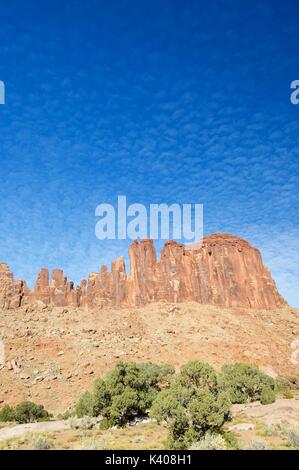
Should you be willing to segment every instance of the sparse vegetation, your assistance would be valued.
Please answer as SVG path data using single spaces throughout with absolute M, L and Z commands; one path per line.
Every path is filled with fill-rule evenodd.
M 283 377 L 279 376 L 277 380 L 277 388 L 278 390 L 282 395 L 285 399 L 293 399 L 295 396 L 294 392 L 296 391 L 297 387 L 297 379 L 295 378 L 291 378 Z
M 195 442 L 190 446 L 190 450 L 226 450 L 227 448 L 225 439 L 220 435 L 218 434 L 213 434 L 207 433 L 200 441 L 196 442 Z
M 58 419 L 66 420 L 72 417 L 73 415 L 74 417 L 74 412 L 70 410 L 67 410 L 62 413 L 59 413 L 57 417 L 58 417 Z
M 245 403 L 259 399 L 263 404 L 272 403 L 276 396 L 276 384 L 274 380 L 259 370 L 257 366 L 247 366 L 242 364 L 228 365 L 223 367 L 220 375 L 209 365 L 195 360 L 183 365 L 179 374 L 174 375 L 174 369 L 170 366 L 160 366 L 153 364 L 140 364 L 119 362 L 113 370 L 103 379 L 99 379 L 95 382 L 93 392 L 88 391 L 83 394 L 76 407 L 76 416 L 81 417 L 93 417 L 102 416 L 98 427 L 103 430 L 115 425 L 122 426 L 138 417 L 149 415 L 159 423 L 166 422 L 168 427 L 169 433 L 166 447 L 176 449 L 185 449 L 189 447 L 195 442 L 204 446 L 207 440 L 216 435 L 221 434 L 226 446 L 230 448 L 238 448 L 238 441 L 228 433 L 226 438 L 223 428 L 225 422 L 229 420 L 231 403 Z
M 250 443 L 250 446 L 245 449 L 246 450 L 271 450 L 267 443 L 265 441 L 259 440 L 255 440 Z
M 108 445 L 108 444 L 105 440 L 101 439 L 92 439 L 85 441 L 80 445 L 80 449 L 83 450 L 106 450 Z
M 288 438 L 288 441 L 290 445 L 293 449 L 299 450 L 299 427 L 295 427 L 295 428 L 290 429 L 287 434 Z
M 69 424 L 71 429 L 78 430 L 90 430 L 94 428 L 96 424 L 96 423 L 95 419 L 89 416 L 85 416 L 82 418 L 78 418 L 72 417 L 68 419 Z
M 32 445 L 32 449 L 35 450 L 50 450 L 53 446 L 51 441 L 46 437 L 41 436 L 37 436 L 37 437 L 33 439 Z
M 232 403 L 246 403 L 234 417 L 233 424 L 249 422 L 246 412 L 250 402 L 259 399 L 263 404 L 275 400 L 277 387 L 275 381 L 259 371 L 258 367 L 238 364 L 224 367 L 219 374 L 208 364 L 197 361 L 192 361 L 182 366 L 179 373 L 174 374 L 174 368 L 168 365 L 142 364 L 119 362 L 113 370 L 103 379 L 96 380 L 93 389 L 84 393 L 73 411 L 69 409 L 65 416 L 70 424 L 66 428 L 66 436 L 59 448 L 71 448 L 96 450 L 109 448 L 114 449 L 155 449 L 162 449 L 163 445 L 169 449 L 217 450 L 246 448 L 256 450 L 279 448 L 299 448 L 299 433 L 297 428 L 288 429 L 279 425 L 266 425 L 261 421 L 256 420 L 249 435 L 252 440 L 250 444 L 248 438 L 233 432 L 234 426 L 225 426 L 231 418 L 230 412 Z M 6 404 L 0 411 L 0 421 L 16 421 L 20 423 L 30 423 L 49 420 L 50 416 L 43 406 L 30 402 L 22 402 L 14 408 Z M 39 435 L 26 441 L 22 439 L 9 439 L 0 443 L 0 448 L 19 449 L 30 448 L 38 450 L 54 449 L 54 440 L 45 435 Z M 259 436 L 266 437 L 266 441 L 256 440 Z
M 293 399 L 294 397 L 294 393 L 289 389 L 285 389 L 283 392 L 283 397 L 286 399 Z
M 268 425 L 266 425 L 264 429 L 264 435 L 270 437 L 280 436 L 286 434 L 286 431 L 282 426 L 278 425 L 274 426 Z

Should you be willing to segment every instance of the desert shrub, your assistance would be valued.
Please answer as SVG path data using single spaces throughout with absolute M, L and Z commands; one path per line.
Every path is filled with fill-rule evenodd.
M 285 434 L 286 434 L 287 431 L 279 424 L 277 425 L 269 425 L 267 424 L 265 425 L 264 434 L 269 437 L 277 436 L 281 436 Z
M 262 388 L 260 396 L 260 400 L 261 404 L 265 405 L 270 404 L 275 402 L 276 398 L 276 392 L 270 387 L 266 386 Z
M 94 416 L 94 408 L 95 404 L 94 397 L 89 391 L 86 391 L 81 397 L 78 402 L 76 406 L 75 411 L 76 415 L 80 418 L 84 416 Z
M 105 440 L 101 439 L 92 439 L 90 440 L 84 441 L 80 446 L 80 450 L 106 450 L 108 446 L 108 444 Z
M 195 442 L 190 446 L 189 450 L 226 450 L 227 448 L 225 439 L 220 435 L 218 434 L 213 434 L 207 433 L 206 435 L 197 442 Z
M 68 410 L 64 411 L 63 413 L 59 413 L 58 415 L 58 419 L 67 420 L 73 416 L 74 416 L 74 411 Z
M 39 436 L 34 439 L 32 443 L 32 449 L 35 450 L 48 450 L 52 448 L 52 444 L 50 440 L 45 437 Z
M 299 450 L 299 427 L 295 427 L 297 428 L 290 429 L 287 434 L 288 438 L 288 441 L 291 447 L 297 450 Z
M 261 440 L 253 440 L 255 441 L 251 441 L 250 446 L 243 450 L 271 450 L 267 443 L 265 441 Z
M 90 430 L 94 428 L 96 424 L 96 423 L 95 419 L 89 416 L 85 416 L 82 418 L 77 418 L 73 417 L 69 418 L 68 423 L 71 429 L 76 430 Z
M 80 429 L 81 420 L 74 417 L 71 417 L 68 419 L 68 423 L 70 427 L 72 430 L 76 430 Z
M 226 443 L 226 447 L 229 449 L 239 450 L 239 444 L 237 436 L 233 431 L 225 431 L 221 434 L 224 439 Z
M 296 380 L 295 378 L 281 377 L 282 376 L 278 377 L 276 381 L 277 383 L 277 390 L 282 394 L 285 399 L 290 399 L 294 398 L 294 394 L 293 391 L 296 390 Z
M 3 422 L 10 422 L 15 421 L 15 412 L 13 408 L 9 405 L 5 405 L 0 411 L 0 421 Z
M 168 365 L 142 364 L 119 362 L 113 370 L 106 376 L 105 380 L 99 379 L 95 382 L 93 393 L 87 392 L 80 399 L 76 407 L 76 412 L 77 416 L 97 416 L 102 415 L 104 418 L 103 423 L 107 426 L 117 425 L 121 426 L 138 416 L 145 415 L 148 411 L 161 388 L 169 385 L 170 378 L 174 373 L 174 368 Z
M 93 429 L 95 425 L 95 421 L 89 416 L 84 416 L 81 421 L 80 428 L 84 430 L 89 430 Z
M 214 370 L 211 366 L 196 361 L 192 361 L 183 366 L 180 373 L 174 379 L 169 388 L 162 390 L 153 403 L 150 415 L 159 422 L 166 421 L 169 428 L 169 433 L 167 446 L 174 449 L 186 449 L 195 441 L 199 441 L 207 432 L 214 433 L 219 433 L 222 429 L 224 423 L 229 417 L 230 403 L 227 393 L 219 389 L 217 382 L 217 376 Z
M 283 397 L 286 399 L 293 399 L 294 397 L 294 393 L 289 389 L 285 389 L 283 392 Z
M 277 380 L 280 390 L 282 389 L 286 389 L 286 388 L 294 391 L 299 390 L 299 380 L 298 376 L 291 376 L 285 377 L 279 376 Z
M 17 405 L 15 411 L 15 420 L 19 423 L 29 423 L 39 421 L 44 421 L 49 420 L 50 414 L 46 411 L 42 405 L 38 405 L 32 402 L 24 401 Z
M 236 364 L 232 365 L 225 365 L 222 369 L 221 382 L 223 389 L 228 391 L 230 399 L 232 403 L 245 403 L 259 400 L 264 404 L 272 403 L 275 401 L 277 389 L 275 380 L 260 371 L 258 367 L 254 365 Z
M 102 418 L 99 424 L 99 429 L 102 430 L 106 430 L 110 428 L 111 426 L 111 424 L 107 418 L 103 418 L 103 420 Z

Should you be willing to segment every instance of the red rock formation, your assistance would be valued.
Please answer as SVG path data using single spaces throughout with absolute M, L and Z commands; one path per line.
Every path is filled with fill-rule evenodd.
M 269 271 L 264 265 L 259 251 L 241 238 L 226 234 L 216 234 L 204 238 L 201 246 L 192 248 L 172 241 L 167 242 L 161 252 L 159 261 L 157 261 L 153 240 L 134 241 L 129 250 L 130 266 L 130 275 L 126 276 L 125 263 L 122 257 L 112 262 L 110 273 L 104 265 L 100 272 L 89 274 L 88 283 L 84 281 L 75 289 L 72 281 L 68 281 L 62 270 L 54 269 L 50 283 L 47 269 L 40 270 L 33 292 L 29 292 L 24 281 L 15 281 L 7 265 L 0 264 L 0 308 L 15 308 L 26 303 L 40 301 L 47 305 L 62 306 L 98 307 L 104 305 L 120 305 L 137 306 L 156 301 L 183 302 L 192 300 L 201 303 L 232 307 L 236 306 L 260 308 L 279 308 L 287 305 L 279 293 Z
M 13 280 L 13 275 L 9 268 L 7 264 L 1 262 L 0 267 L 0 308 L 9 309 L 17 308 L 26 303 L 29 296 L 29 289 L 24 281 Z
M 49 274 L 48 269 L 44 268 L 43 268 L 39 271 L 38 275 L 32 294 L 32 300 L 35 301 L 41 301 L 46 304 L 50 304 L 50 295 L 49 278 Z
M 128 279 L 127 300 L 130 305 L 142 305 L 142 304 L 157 300 L 157 287 L 156 271 L 158 265 L 153 240 L 146 239 L 141 242 L 135 241 L 132 244 L 129 249 L 130 267 L 130 275 Z
M 161 253 L 161 259 L 157 269 L 160 279 L 166 279 L 167 283 L 162 289 L 162 296 L 173 302 L 180 302 L 190 300 L 194 300 L 201 303 L 228 306 L 239 306 L 261 308 L 276 308 L 287 304 L 279 294 L 275 284 L 268 270 L 263 264 L 260 253 L 257 249 L 250 246 L 248 242 L 238 237 L 224 234 L 218 234 L 204 238 L 201 248 L 194 251 L 189 251 L 187 246 L 177 244 L 173 242 L 167 242 Z

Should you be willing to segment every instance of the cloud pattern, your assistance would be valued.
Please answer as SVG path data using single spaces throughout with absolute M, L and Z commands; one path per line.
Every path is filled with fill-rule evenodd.
M 298 200 L 299 108 L 290 103 L 290 82 L 298 78 L 299 60 L 296 48 L 299 27 L 296 19 L 297 1 L 253 1 L 217 1 L 212 2 L 156 0 L 152 2 L 124 1 L 71 1 L 62 5 L 57 1 L 45 1 L 43 10 L 32 0 L 25 2 L 13 0 L 3 7 L 3 26 L 0 31 L 1 56 L 0 75 L 6 86 L 6 104 L 0 107 L 1 210 L 0 215 L 0 257 L 11 265 L 17 278 L 26 278 L 32 286 L 40 266 L 60 267 L 77 282 L 91 271 L 99 270 L 101 264 L 127 252 L 129 241 L 99 241 L 95 236 L 95 207 L 102 202 L 115 204 L 118 195 L 125 194 L 129 203 L 204 203 L 204 233 L 229 232 L 246 237 L 259 248 L 281 291 L 291 304 L 299 306 L 298 282 L 299 248 Z

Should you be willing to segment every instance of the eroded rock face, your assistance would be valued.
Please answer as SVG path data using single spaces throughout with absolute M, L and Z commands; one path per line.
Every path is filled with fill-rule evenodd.
M 32 294 L 32 300 L 35 301 L 40 301 L 46 304 L 47 306 L 50 302 L 50 297 L 49 278 L 49 274 L 48 269 L 44 268 L 43 268 L 39 271 L 38 275 Z
M 278 292 L 269 270 L 264 265 L 259 251 L 241 238 L 226 234 L 216 234 L 204 238 L 201 246 L 191 250 L 189 246 L 170 241 L 166 243 L 160 254 L 160 261 L 157 260 L 155 248 L 152 240 L 134 241 L 129 249 L 130 267 L 130 275 L 126 275 L 125 263 L 122 257 L 112 262 L 110 273 L 105 265 L 100 272 L 90 274 L 87 283 L 84 279 L 76 289 L 72 281 L 68 281 L 62 270 L 54 269 L 50 281 L 48 270 L 44 268 L 39 272 L 34 289 L 30 292 L 24 281 L 15 281 L 7 265 L 0 263 L 0 308 L 16 308 L 27 303 L 42 302 L 47 305 L 59 306 L 98 307 L 103 305 L 136 306 L 158 301 L 177 302 L 195 301 L 200 303 L 232 307 L 236 306 L 260 308 L 278 308 L 288 305 Z
M 140 243 L 134 242 L 130 249 L 131 274 L 128 280 L 129 284 L 128 297 L 129 304 L 137 305 L 154 301 L 165 300 L 171 302 L 182 302 L 193 300 L 203 304 L 223 305 L 228 307 L 239 306 L 261 308 L 278 308 L 287 304 L 279 294 L 269 271 L 263 264 L 260 252 L 256 249 L 250 246 L 248 242 L 238 237 L 224 234 L 217 234 L 204 238 L 202 245 L 198 250 L 190 250 L 187 246 L 171 241 L 167 242 L 161 252 L 159 262 L 156 261 L 155 253 L 152 241 L 147 240 Z
M 29 296 L 29 290 L 24 281 L 13 280 L 13 274 L 10 270 L 8 265 L 4 263 L 0 263 L 0 308 L 9 309 L 17 308 L 26 303 Z

